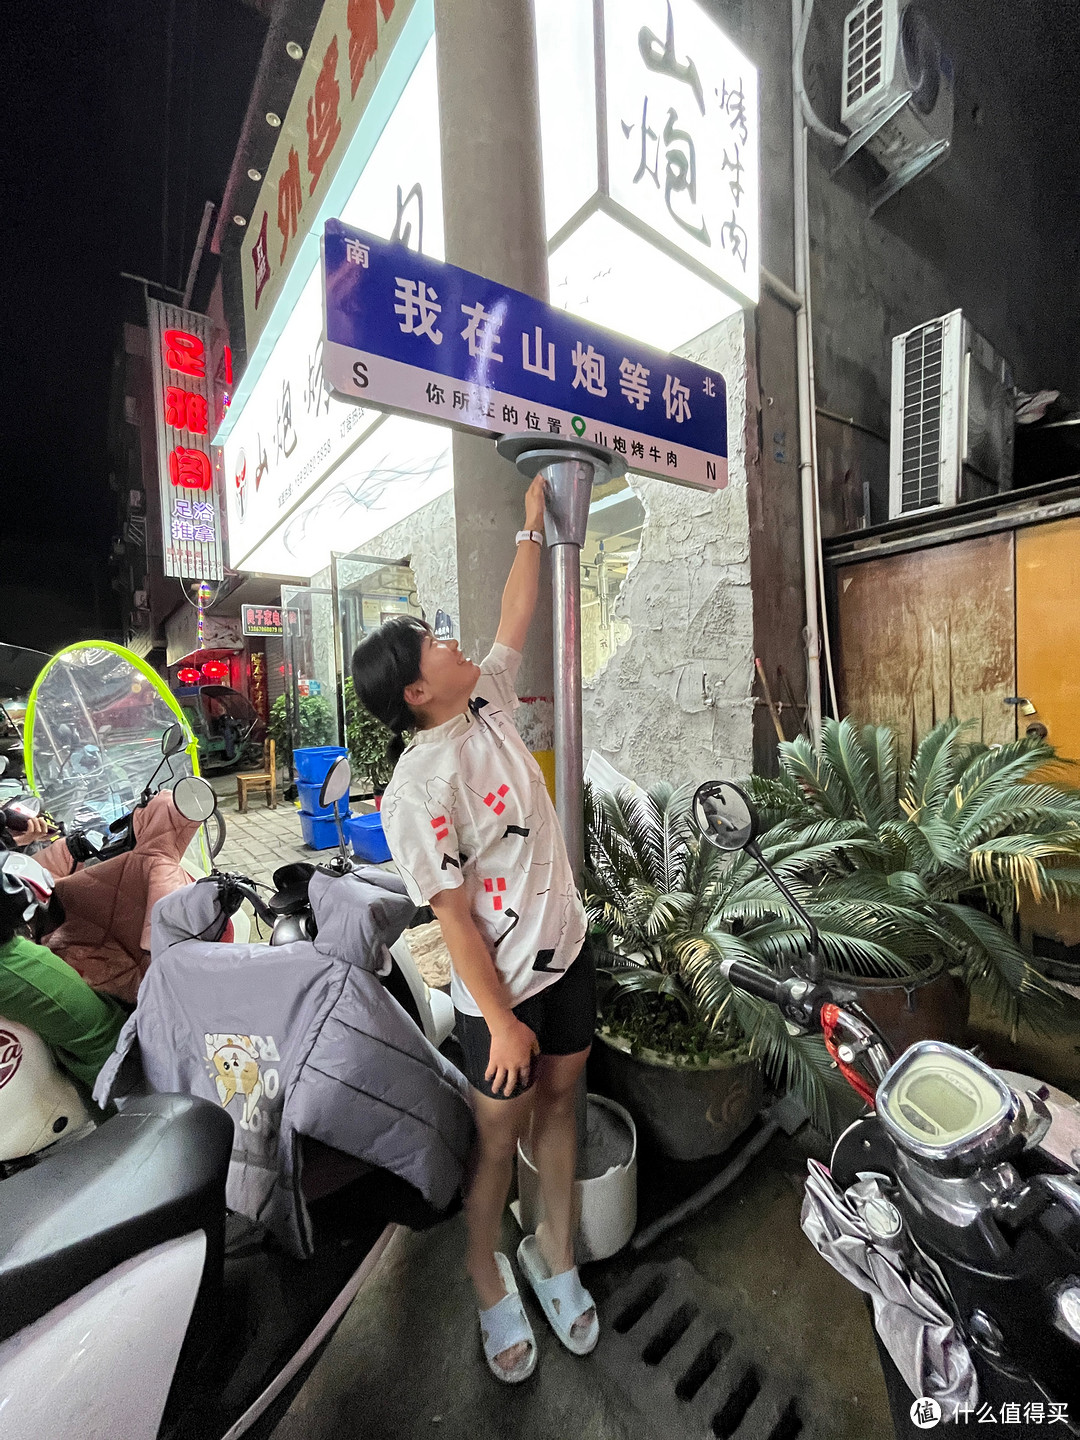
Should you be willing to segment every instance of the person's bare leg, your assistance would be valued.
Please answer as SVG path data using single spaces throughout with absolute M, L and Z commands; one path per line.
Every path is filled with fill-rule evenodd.
M 527 1129 L 533 1106 L 533 1090 L 512 1099 L 493 1099 L 473 1089 L 471 1096 L 476 1124 L 476 1137 L 471 1155 L 464 1207 L 468 1233 L 466 1263 L 481 1310 L 489 1309 L 505 1295 L 506 1291 L 494 1258 L 511 1179 L 518 1138 Z M 527 1353 L 527 1344 L 522 1342 L 497 1355 L 496 1362 L 507 1371 L 512 1370 Z
M 585 1050 L 569 1056 L 542 1056 L 538 1058 L 530 1140 L 531 1158 L 538 1173 L 544 1218 L 536 1229 L 536 1241 L 542 1258 L 553 1276 L 572 1269 L 575 1263 L 573 1242 L 578 1220 L 574 1196 L 574 1183 L 577 1161 L 576 1094 L 589 1052 Z M 575 1321 L 571 1332 L 576 1336 L 585 1334 L 591 1325 L 594 1312 L 592 1308 Z

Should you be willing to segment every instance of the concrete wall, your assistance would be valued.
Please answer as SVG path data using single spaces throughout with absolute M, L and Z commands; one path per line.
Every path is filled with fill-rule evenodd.
M 747 402 L 749 385 L 746 323 L 740 314 L 679 351 L 725 374 L 728 388 L 729 482 L 724 491 L 706 492 L 633 476 L 632 485 L 647 510 L 641 545 L 614 609 L 631 627 L 631 637 L 583 690 L 584 750 L 594 749 L 638 783 L 700 781 L 710 777 L 745 775 L 752 765 L 754 621 L 750 579 L 750 526 L 748 502 L 748 442 L 753 450 L 758 418 Z
M 430 624 L 434 622 L 436 611 L 442 609 L 452 617 L 456 637 L 461 634 L 458 592 L 457 556 L 453 541 L 455 530 L 455 509 L 453 492 L 448 492 L 406 519 L 365 543 L 363 553 L 389 557 L 409 557 L 421 606 Z
M 874 523 L 886 518 L 891 336 L 958 306 L 1013 365 L 1022 389 L 1057 388 L 1080 395 L 1080 212 L 1080 107 L 1075 106 L 1076 3 L 1059 0 L 920 0 L 955 67 L 955 121 L 951 154 L 933 173 L 917 180 L 870 218 L 867 197 L 882 175 L 870 156 L 858 157 L 835 177 L 830 174 L 839 153 L 812 136 L 810 143 L 810 193 L 817 404 L 865 429 L 818 417 L 824 533 L 852 529 L 863 521 L 863 480 L 871 481 Z M 790 283 L 791 240 L 790 0 L 701 0 L 761 68 L 763 263 Z M 843 21 L 854 0 L 816 0 L 806 66 L 807 86 L 823 121 L 838 128 Z

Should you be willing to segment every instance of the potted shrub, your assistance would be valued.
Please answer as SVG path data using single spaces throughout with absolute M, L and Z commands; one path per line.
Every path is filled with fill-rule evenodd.
M 356 695 L 352 677 L 347 677 L 344 684 L 346 728 L 346 743 L 355 774 L 367 777 L 378 801 L 393 772 L 393 766 L 387 758 L 387 746 L 392 738 L 392 732 L 361 703 Z
M 658 786 L 647 792 L 628 787 L 616 795 L 589 789 L 586 798 L 588 831 L 585 900 L 598 953 L 600 1022 L 591 1065 L 597 1088 L 625 1104 L 652 1145 L 674 1158 L 688 1160 L 722 1152 L 751 1123 L 762 1101 L 762 1067 L 777 1084 L 796 1089 L 819 1124 L 828 1125 L 828 1095 L 836 1080 L 826 1052 L 817 1039 L 789 1035 L 777 1011 L 727 986 L 713 962 L 728 946 L 720 934 L 725 859 L 698 834 L 691 812 L 692 790 Z M 741 888 L 745 899 L 753 893 L 750 877 Z
M 294 742 L 300 748 L 330 745 L 334 740 L 334 719 L 328 700 L 320 694 L 299 697 L 299 735 L 294 737 L 290 726 L 285 697 L 280 695 L 270 707 L 270 721 L 267 734 L 274 740 L 278 762 L 282 764 L 290 764 Z
M 1053 782 L 1065 770 L 1051 746 L 1034 736 L 994 747 L 966 742 L 962 723 L 952 717 L 936 726 L 920 743 L 905 776 L 899 771 L 896 736 L 885 726 L 856 727 L 850 720 L 825 720 L 819 753 L 803 738 L 781 744 L 779 780 L 751 779 L 749 787 L 766 816 L 810 847 L 822 823 L 847 825 L 852 845 L 824 881 L 825 894 L 882 885 L 922 913 L 926 926 L 927 960 L 936 962 L 942 978 L 903 1006 L 863 989 L 861 1001 L 898 1044 L 924 1035 L 940 1036 L 956 1019 L 956 994 L 979 996 L 1015 1039 L 1021 1019 L 1044 1031 L 1074 1026 L 1077 1011 L 1068 998 L 1045 983 L 1014 936 L 1016 909 L 1027 898 L 1059 903 L 1080 897 L 1080 791 Z

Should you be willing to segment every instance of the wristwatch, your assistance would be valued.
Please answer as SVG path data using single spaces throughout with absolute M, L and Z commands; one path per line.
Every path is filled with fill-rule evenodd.
M 531 541 L 543 547 L 544 541 L 544 537 L 541 533 L 534 530 L 523 529 L 516 534 L 515 539 L 515 545 L 519 545 L 526 541 Z

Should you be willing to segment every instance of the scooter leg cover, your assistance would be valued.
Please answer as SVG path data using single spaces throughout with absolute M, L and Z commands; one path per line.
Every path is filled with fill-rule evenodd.
M 961 1333 L 942 1303 L 904 1267 L 900 1256 L 877 1245 L 860 1212 L 868 1201 L 887 1197 L 876 1175 L 862 1174 L 857 1184 L 841 1192 L 826 1167 L 811 1159 L 801 1216 L 802 1229 L 823 1259 L 871 1299 L 877 1332 L 914 1396 L 934 1398 L 948 1415 L 960 1407 L 977 1408 L 979 1391 L 975 1366 Z

